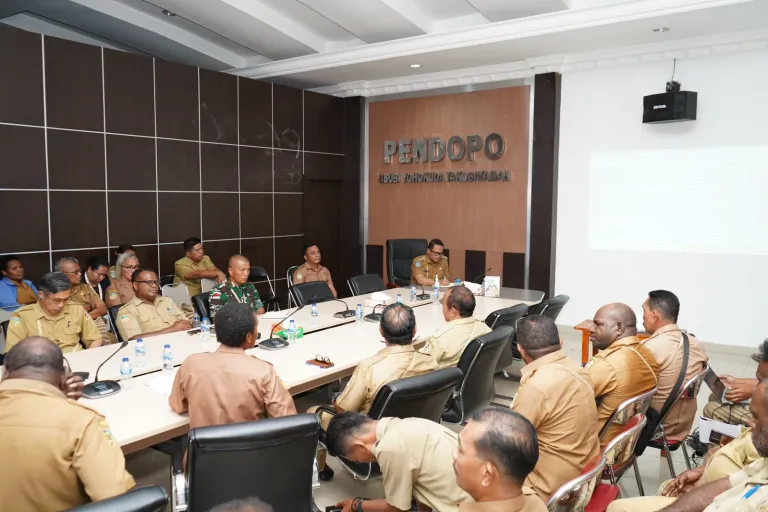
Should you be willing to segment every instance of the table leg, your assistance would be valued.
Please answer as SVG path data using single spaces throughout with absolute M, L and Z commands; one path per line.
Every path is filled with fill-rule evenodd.
M 582 331 L 582 351 L 581 360 L 582 364 L 586 364 L 590 357 L 589 354 L 589 331 Z

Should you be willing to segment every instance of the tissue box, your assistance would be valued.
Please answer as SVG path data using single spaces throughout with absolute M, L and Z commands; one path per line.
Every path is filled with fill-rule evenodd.
M 376 306 L 383 305 L 387 305 L 391 304 L 395 301 L 389 297 L 387 300 L 382 300 L 366 299 L 364 305 L 364 307 L 368 308 L 372 308 Z
M 283 329 L 275 333 L 275 335 L 285 340 L 289 339 L 288 338 L 288 331 L 287 329 Z M 303 338 L 304 334 L 304 330 L 303 327 L 298 327 L 297 330 L 297 339 L 299 338 Z

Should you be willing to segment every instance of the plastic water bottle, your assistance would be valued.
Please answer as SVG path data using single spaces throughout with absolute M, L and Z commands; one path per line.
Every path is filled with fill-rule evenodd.
M 295 321 L 292 318 L 289 322 L 288 331 L 288 343 L 290 344 L 294 343 L 297 339 L 297 330 Z
M 128 357 L 123 357 L 120 366 L 120 377 L 121 381 L 124 380 L 128 380 L 132 378 L 132 367 L 130 361 Z
M 319 315 L 316 303 L 312 303 L 311 306 L 311 316 L 314 317 L 318 317 Z
M 199 314 L 195 312 L 194 315 L 192 324 L 194 329 L 200 328 L 201 324 L 201 320 Z
M 399 292 L 396 296 L 396 302 L 400 304 L 402 304 L 402 296 Z
M 145 366 L 146 348 L 144 344 L 143 339 L 140 338 L 136 340 L 134 351 L 135 357 L 135 364 L 137 368 Z
M 204 341 L 208 341 L 210 338 L 210 330 L 211 326 L 210 321 L 207 317 L 203 317 L 201 324 L 200 323 L 201 334 Z
M 461 284 L 461 280 L 457 278 L 455 281 L 455 284 L 459 285 Z
M 170 344 L 165 344 L 163 350 L 162 356 L 163 370 L 166 371 L 173 371 L 173 356 Z
M 356 322 L 358 323 L 362 323 L 364 319 L 364 314 L 362 304 L 357 304 L 356 311 L 355 309 L 355 314 Z
M 415 303 L 416 301 L 417 291 L 415 285 L 412 285 L 410 289 L 410 301 L 411 303 Z
M 436 276 L 433 289 L 432 298 L 439 303 L 439 284 L 438 279 Z

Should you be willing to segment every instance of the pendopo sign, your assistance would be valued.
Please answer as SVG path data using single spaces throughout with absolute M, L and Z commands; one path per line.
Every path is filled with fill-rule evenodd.
M 455 135 L 448 139 L 447 144 L 440 138 L 389 140 L 384 140 L 384 164 L 392 164 L 392 158 L 396 153 L 400 164 L 424 162 L 440 162 L 447 156 L 453 162 L 460 161 L 466 157 L 469 161 L 475 161 L 475 154 L 483 150 L 488 160 L 498 160 L 504 153 L 505 145 L 503 137 L 496 133 L 491 133 L 484 139 L 478 135 L 469 135 L 465 138 Z

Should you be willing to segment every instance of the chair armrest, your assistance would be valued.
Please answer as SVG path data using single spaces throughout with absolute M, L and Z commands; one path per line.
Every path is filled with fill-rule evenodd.
M 327 405 L 320 405 L 315 412 L 319 417 L 321 412 L 323 412 L 330 413 L 328 414 L 334 415 L 339 414 L 337 410 L 331 406 Z

